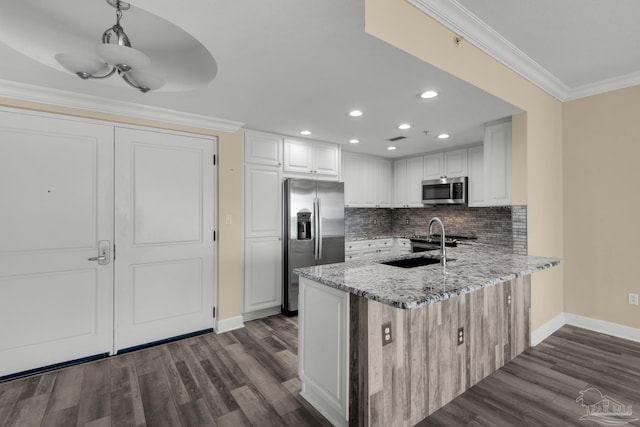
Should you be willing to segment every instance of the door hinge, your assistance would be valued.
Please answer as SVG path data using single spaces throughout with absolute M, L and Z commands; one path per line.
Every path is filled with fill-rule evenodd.
M 214 307 L 213 306 L 212 313 L 213 318 L 217 317 L 216 316 L 216 308 Z
M 213 165 L 216 165 L 217 161 L 216 155 L 214 153 L 213 158 Z
M 216 232 L 214 229 L 213 234 L 213 240 L 215 243 L 216 239 L 217 235 L 216 237 Z
M 114 242 L 113 249 L 113 259 L 115 262 L 116 256 L 116 246 Z

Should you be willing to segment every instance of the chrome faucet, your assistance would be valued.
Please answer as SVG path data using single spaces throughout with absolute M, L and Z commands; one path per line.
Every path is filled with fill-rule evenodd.
M 433 223 L 436 222 L 438 223 L 441 229 L 441 255 L 440 260 L 442 265 L 446 267 L 446 260 L 445 237 L 445 229 L 442 221 L 438 217 L 434 217 L 429 221 L 428 226 L 427 237 L 427 241 L 431 241 L 431 235 Z

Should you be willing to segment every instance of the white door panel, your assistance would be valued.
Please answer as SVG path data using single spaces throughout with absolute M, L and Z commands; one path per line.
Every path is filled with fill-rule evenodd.
M 0 376 L 75 359 L 112 352 L 113 264 L 101 265 L 87 258 L 98 256 L 98 240 L 112 241 L 113 232 L 113 127 L 45 116 L 2 112 L 0 118 L 0 276 Z
M 212 309 L 214 302 L 214 170 L 212 161 L 215 145 L 213 140 L 165 133 L 116 128 L 116 231 L 115 346 L 117 350 L 213 327 Z

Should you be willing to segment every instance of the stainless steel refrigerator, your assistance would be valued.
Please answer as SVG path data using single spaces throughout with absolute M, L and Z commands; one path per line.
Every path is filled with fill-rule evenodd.
M 283 201 L 284 224 L 284 268 L 283 272 L 284 284 L 282 312 L 286 314 L 296 314 L 298 309 L 299 277 L 293 273 L 293 269 L 303 267 L 333 263 L 344 262 L 344 183 L 291 178 L 284 181 Z

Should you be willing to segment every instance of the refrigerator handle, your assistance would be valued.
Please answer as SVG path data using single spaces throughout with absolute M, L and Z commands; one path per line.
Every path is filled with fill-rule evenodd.
M 319 212 L 318 205 L 318 199 L 314 198 L 313 203 L 313 227 L 314 227 L 313 231 L 314 235 L 314 259 L 317 261 L 319 258 L 318 253 L 319 255 L 319 235 L 318 216 Z
M 318 227 L 317 225 L 318 255 L 318 259 L 321 260 L 323 251 L 323 241 L 322 218 L 322 212 L 321 199 L 317 199 L 317 206 L 318 212 L 317 217 L 317 221 Z

